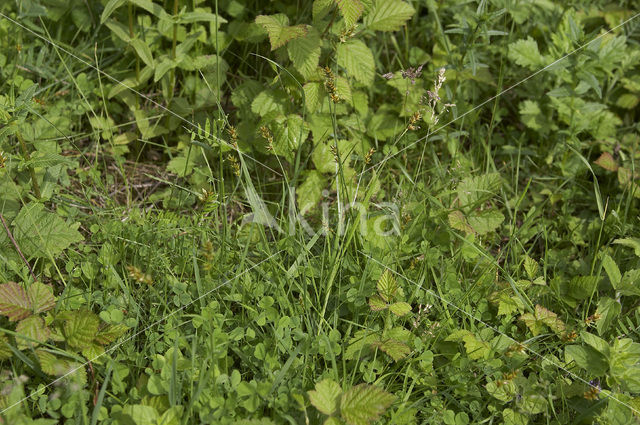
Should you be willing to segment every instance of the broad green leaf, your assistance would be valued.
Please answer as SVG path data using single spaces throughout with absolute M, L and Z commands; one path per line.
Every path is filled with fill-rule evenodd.
M 499 173 L 489 173 L 478 176 L 467 177 L 458 184 L 457 189 L 459 199 L 461 207 L 466 207 L 475 206 L 481 202 L 494 196 L 500 188 L 502 180 Z
M 511 409 L 508 408 L 503 410 L 502 414 L 504 423 L 504 425 L 528 425 L 529 421 L 528 417 Z
M 529 279 L 532 280 L 537 276 L 539 266 L 537 262 L 532 258 L 527 255 L 526 254 L 524 261 L 524 266 L 525 272 L 526 272 Z
M 377 283 L 377 289 L 379 294 L 384 301 L 388 302 L 392 301 L 396 294 L 398 287 L 396 280 L 392 273 L 389 269 L 385 269 Z
M 98 331 L 99 321 L 98 317 L 90 311 L 86 310 L 77 310 L 79 311 L 67 312 L 64 323 L 63 328 L 65 338 L 68 344 L 73 347 L 79 349 L 83 349 L 90 346 Z
M 42 371 L 49 375 L 60 376 L 68 373 L 71 369 L 69 362 L 67 360 L 59 358 L 50 352 L 46 351 L 43 349 L 39 349 L 35 351 L 36 356 L 38 359 Z
M 163 413 L 160 417 L 157 422 L 158 425 L 179 425 L 182 423 L 182 419 L 184 415 L 184 406 L 177 405 L 171 407 Z M 255 424 L 258 425 L 272 425 L 267 422 L 263 422 L 262 424 Z
M 131 3 L 145 10 L 160 19 L 165 20 L 174 20 L 168 13 L 167 14 L 161 5 L 155 3 L 151 0 L 127 0 Z
M 298 114 L 290 114 L 284 119 L 277 121 L 277 124 L 273 133 L 274 139 L 274 152 L 278 155 L 283 156 L 289 160 L 293 160 L 295 152 L 302 144 L 307 139 L 309 132 L 307 123 Z
M 398 316 L 403 316 L 407 314 L 411 311 L 411 305 L 405 302 L 397 302 L 390 305 L 389 308 L 391 312 Z
M 472 234 L 476 231 L 468 224 L 466 219 L 463 213 L 458 210 L 456 210 L 449 213 L 448 217 L 449 225 L 454 229 L 462 231 L 468 234 Z
M 373 54 L 363 41 L 356 39 L 351 39 L 345 43 L 342 43 L 337 46 L 336 57 L 338 65 L 344 68 L 349 76 L 361 83 L 368 86 L 373 83 L 375 75 L 375 63 Z
M 335 0 L 314 0 L 312 8 L 312 17 L 314 21 L 319 20 L 323 18 L 331 11 L 333 6 L 334 6 Z
M 37 347 L 41 343 L 46 342 L 49 336 L 50 332 L 42 318 L 38 316 L 30 316 L 20 321 L 16 326 L 16 341 L 19 349 L 32 348 Z M 22 338 L 21 336 L 25 336 L 27 338 Z
M 498 305 L 498 315 L 502 315 L 509 316 L 515 312 L 524 310 L 524 305 L 521 299 L 517 296 L 510 296 L 506 293 L 502 293 L 499 298 Z
M 610 351 L 609 345 L 606 341 L 599 337 L 593 334 L 584 331 L 580 333 L 580 334 L 584 342 L 593 348 L 605 357 L 609 357 Z
M 570 345 L 565 347 L 565 362 L 570 365 L 573 361 L 578 366 L 588 372 L 592 376 L 601 376 L 608 370 L 608 363 L 604 356 L 591 347 L 588 346 Z
M 121 6 L 126 3 L 126 0 L 109 0 L 107 4 L 105 6 L 101 16 L 101 24 L 105 24 L 103 23 L 110 17 L 113 12 Z
M 490 347 L 488 343 L 480 340 L 473 334 L 470 333 L 462 337 L 465 347 L 466 352 L 470 359 L 474 360 L 485 359 L 490 355 L 491 351 Z
M 115 21 L 112 20 L 104 24 L 109 28 L 113 34 L 126 43 L 131 42 L 131 38 L 125 26 Z
M 540 54 L 537 43 L 531 36 L 528 36 L 526 40 L 519 40 L 509 45 L 509 51 L 508 55 L 510 59 L 514 61 L 519 65 L 530 69 L 531 70 L 536 70 L 543 67 L 547 64 L 547 60 L 544 56 Z
M 372 344 L 375 347 L 377 347 L 391 357 L 394 361 L 398 361 L 406 357 L 412 350 L 404 343 L 400 341 L 393 339 L 386 339 L 382 341 L 377 341 Z
M 364 24 L 370 29 L 376 31 L 395 31 L 400 30 L 403 25 L 414 15 L 415 10 L 411 5 L 404 1 L 400 0 L 376 0 L 371 11 L 364 19 Z
M 81 352 L 87 361 L 98 364 L 102 364 L 103 359 L 100 358 L 105 352 L 104 348 L 100 345 L 92 343 L 90 345 L 82 349 Z
M 518 389 L 516 384 L 511 379 L 506 381 L 491 381 L 486 384 L 485 387 L 488 393 L 493 397 L 503 402 L 508 402 L 514 399 L 518 393 Z
M 7 316 L 10 321 L 17 321 L 25 318 L 32 314 L 31 301 L 23 287 L 15 282 L 10 282 L 0 285 L 0 314 Z
M 327 181 L 321 173 L 315 170 L 312 170 L 307 173 L 303 183 L 296 189 L 296 198 L 299 211 L 303 214 L 317 206 L 322 198 L 322 190 L 327 186 Z
M 609 171 L 615 172 L 618 170 L 619 166 L 617 162 L 609 152 L 603 152 L 600 156 L 594 163 L 605 169 Z
M 308 393 L 311 404 L 324 414 L 329 415 L 334 415 L 337 411 L 339 398 L 342 393 L 342 391 L 338 383 L 330 379 L 325 379 L 315 384 L 315 390 L 308 391 Z
M 472 211 L 467 216 L 467 222 L 477 235 L 484 235 L 497 229 L 504 220 L 504 216 L 500 211 L 494 210 Z
M 48 212 L 44 210 L 44 205 L 40 203 L 29 203 L 23 207 L 13 223 L 14 229 L 14 236 L 25 256 L 30 257 L 43 257 L 56 256 L 72 244 L 83 240 L 82 236 L 77 230 L 80 223 L 69 225 L 62 220 L 57 214 Z
M 345 20 L 346 27 L 350 27 L 354 25 L 358 20 L 361 16 L 364 10 L 364 6 L 360 0 L 335 0 L 336 3 L 344 20 Z
M 375 343 L 380 340 L 378 334 L 372 332 L 367 330 L 362 330 L 356 332 L 352 338 L 350 339 L 349 344 L 345 352 L 345 359 L 350 360 L 355 358 L 362 353 L 363 355 L 367 350 L 370 345 Z
M 617 239 L 613 241 L 613 243 L 628 247 L 633 249 L 636 256 L 640 257 L 640 238 L 625 238 L 623 239 Z
M 304 85 L 303 88 L 305 99 L 305 106 L 308 112 L 312 114 L 316 112 L 320 104 L 321 98 L 324 94 L 322 87 L 322 83 L 316 82 L 309 82 Z
M 154 68 L 155 64 L 151 50 L 149 46 L 140 39 L 137 38 L 130 41 L 130 44 L 134 49 L 142 61 L 148 66 Z
M 520 316 L 519 320 L 523 321 L 532 333 L 535 336 L 539 335 L 543 329 L 543 324 L 537 320 L 535 316 L 531 313 L 527 313 Z
M 596 288 L 599 280 L 597 276 L 574 276 L 570 281 L 568 285 L 569 292 L 568 293 L 570 296 L 578 300 L 582 300 L 590 297 L 593 292 Z
M 620 315 L 622 308 L 621 304 L 617 301 L 608 297 L 604 297 L 599 300 L 598 305 L 596 312 L 596 315 L 599 315 L 599 319 L 596 321 L 596 325 L 597 329 L 599 335 L 603 335 L 607 330 L 616 318 Z
M 640 284 L 637 282 L 640 282 L 640 269 L 633 269 L 625 272 L 619 284 L 615 289 L 622 295 L 629 296 L 640 296 Z
M 175 61 L 167 57 L 166 57 L 155 66 L 154 73 L 154 82 L 158 82 L 167 72 L 174 68 L 179 64 Z
M 308 26 L 304 25 L 288 26 L 288 18 L 282 14 L 278 14 L 269 16 L 263 15 L 257 16 L 255 20 L 256 24 L 261 25 L 267 32 L 270 42 L 272 51 L 283 46 L 293 39 L 305 36 L 308 31 Z
M 264 90 L 257 95 L 253 100 L 251 104 L 251 111 L 261 116 L 264 116 L 272 112 L 280 114 L 284 113 L 283 98 L 280 93 L 272 90 Z
M 564 332 L 565 328 L 564 322 L 557 317 L 557 314 L 539 305 L 535 305 L 535 313 L 536 319 L 556 333 L 560 333 Z
M 30 307 L 33 313 L 36 314 L 47 311 L 53 308 L 55 304 L 55 299 L 50 286 L 39 282 L 33 282 L 27 289 L 27 295 L 30 301 Z
M 311 27 L 305 36 L 292 39 L 287 45 L 287 49 L 289 56 L 295 67 L 305 79 L 311 76 L 316 71 L 321 53 L 321 40 L 320 35 L 317 30 Z
M 138 404 L 128 404 L 123 407 L 119 415 L 124 415 L 130 422 L 123 421 L 123 423 L 132 423 L 136 425 L 158 425 L 158 421 L 159 415 L 155 407 Z
M 350 85 L 348 79 L 338 75 L 335 79 L 335 83 L 336 93 L 339 98 L 352 105 L 353 103 L 353 99 Z
M 375 295 L 369 298 L 369 305 L 371 310 L 374 311 L 378 311 L 385 310 L 388 306 L 388 305 L 379 295 Z
M 95 342 L 103 345 L 108 344 L 113 342 L 126 332 L 128 329 L 126 325 L 122 324 L 115 325 L 110 325 L 98 331 L 95 337 Z
M 341 396 L 340 411 L 342 417 L 348 425 L 368 425 L 373 421 L 378 419 L 395 400 L 395 396 L 383 390 L 376 386 L 364 384 L 360 384 L 352 388 Z

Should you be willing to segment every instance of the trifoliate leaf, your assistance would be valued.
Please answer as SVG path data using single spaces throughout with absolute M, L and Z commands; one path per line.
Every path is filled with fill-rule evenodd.
M 379 295 L 373 295 L 369 300 L 369 305 L 372 311 L 380 311 L 385 309 L 389 306 L 388 305 Z
M 336 3 L 344 20 L 345 20 L 346 27 L 350 27 L 354 25 L 358 20 L 362 14 L 364 10 L 364 6 L 360 0 L 335 0 Z
M 414 15 L 415 9 L 409 4 L 401 0 L 376 0 L 371 11 L 366 17 L 364 21 L 365 25 L 370 29 L 376 31 L 397 31 Z
M 255 20 L 256 24 L 261 25 L 267 32 L 271 46 L 271 51 L 283 46 L 293 39 L 305 36 L 308 31 L 308 26 L 304 25 L 288 26 L 288 19 L 286 15 L 282 14 L 278 14 L 274 15 L 258 15 Z
M 30 316 L 17 323 L 15 331 L 17 332 L 16 338 L 18 349 L 32 348 L 36 347 L 47 340 L 50 332 L 42 318 L 38 316 Z M 20 337 L 22 336 L 27 338 Z
M 83 240 L 82 236 L 77 230 L 79 223 L 69 225 L 57 215 L 44 210 L 44 205 L 40 203 L 29 203 L 23 207 L 13 223 L 14 229 L 14 236 L 25 256 L 45 257 L 56 256 L 72 244 Z
M 398 289 L 397 283 L 393 275 L 389 269 L 385 269 L 377 283 L 377 289 L 380 296 L 384 301 L 389 302 L 394 298 L 396 293 Z
M 83 349 L 91 345 L 92 342 L 98 331 L 99 321 L 98 317 L 93 313 L 87 310 L 77 310 L 79 311 L 68 312 L 63 327 L 64 335 L 68 344 L 75 348 Z
M 9 282 L 0 285 L 0 314 L 7 316 L 10 321 L 17 321 L 29 316 L 32 313 L 30 300 L 26 292 L 22 286 L 14 282 Z
M 287 49 L 289 56 L 295 68 L 305 79 L 312 75 L 316 70 L 319 60 L 321 52 L 321 40 L 319 32 L 312 27 L 311 27 L 305 36 L 296 38 L 290 41 L 287 45 Z
M 395 396 L 375 386 L 365 384 L 361 384 L 352 388 L 341 396 L 340 411 L 342 417 L 348 425 L 369 425 L 369 423 L 379 418 L 394 401 Z
M 309 398 L 312 405 L 325 415 L 334 415 L 337 411 L 339 398 L 342 392 L 340 385 L 331 379 L 325 379 L 315 384 L 315 390 L 308 391 Z
M 397 302 L 390 305 L 389 308 L 391 312 L 398 316 L 403 316 L 405 315 L 411 311 L 411 305 L 405 302 Z
M 373 54 L 363 41 L 356 39 L 352 39 L 344 43 L 339 44 L 337 48 L 336 55 L 338 65 L 344 68 L 349 76 L 361 83 L 367 85 L 372 85 L 375 75 L 375 63 Z

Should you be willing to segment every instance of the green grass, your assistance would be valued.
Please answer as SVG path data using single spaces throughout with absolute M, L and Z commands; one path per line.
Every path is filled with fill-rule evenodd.
M 0 250 L 0 424 L 349 424 L 632 424 L 640 418 L 640 243 L 636 170 L 640 89 L 639 23 L 633 5 L 584 0 L 571 5 L 515 2 L 343 1 L 288 2 L 236 1 L 75 1 L 63 4 L 43 0 L 0 5 Z

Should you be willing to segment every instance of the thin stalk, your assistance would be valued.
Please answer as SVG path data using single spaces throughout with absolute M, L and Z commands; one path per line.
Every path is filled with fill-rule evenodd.
M 174 21 L 173 28 L 172 51 L 172 61 L 176 59 L 177 35 L 177 22 Z M 170 87 L 170 91 L 169 96 L 171 100 L 175 89 L 175 68 L 171 69 Z M 176 18 L 178 14 L 178 0 L 174 0 L 173 17 Z
M 32 184 L 32 188 L 36 196 L 39 200 L 41 197 L 41 193 L 33 166 L 29 165 L 29 171 L 31 176 Z M 20 132 L 16 132 L 16 136 L 20 144 L 21 149 L 24 157 L 26 161 L 30 161 L 31 158 L 25 142 Z

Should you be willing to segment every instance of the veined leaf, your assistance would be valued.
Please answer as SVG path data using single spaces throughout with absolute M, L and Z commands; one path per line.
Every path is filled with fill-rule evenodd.
M 341 396 L 340 412 L 343 419 L 350 425 L 367 425 L 371 422 L 379 418 L 394 401 L 395 396 L 383 390 L 376 386 L 364 384 L 360 384 L 352 388 Z
M 33 314 L 36 314 L 47 311 L 54 307 L 55 303 L 55 299 L 50 286 L 39 282 L 35 282 L 30 285 L 27 290 L 27 295 L 30 301 L 30 307 Z
M 63 326 L 64 334 L 66 340 L 69 345 L 78 349 L 83 349 L 91 345 L 92 342 L 98 331 L 99 321 L 98 317 L 93 313 L 87 310 L 79 310 L 77 311 L 69 312 Z
M 319 32 L 312 27 L 311 27 L 305 36 L 292 39 L 287 45 L 287 49 L 289 56 L 295 67 L 305 79 L 312 75 L 316 71 L 321 53 L 321 41 Z
M 375 347 L 377 347 L 391 357 L 394 361 L 398 361 L 406 357 L 411 351 L 408 345 L 400 341 L 393 339 L 387 339 L 382 341 L 377 341 L 372 344 Z
M 600 156 L 594 163 L 609 171 L 615 172 L 618 170 L 619 166 L 616 161 L 611 154 L 607 152 L 603 152 Z
M 380 311 L 385 309 L 389 306 L 388 305 L 379 295 L 375 295 L 370 298 L 369 299 L 369 305 L 372 311 Z
M 69 372 L 71 369 L 70 363 L 67 360 L 58 358 L 53 354 L 49 352 L 42 349 L 35 350 L 35 354 L 40 364 L 42 371 L 49 375 L 57 376 L 61 376 Z
M 613 243 L 625 246 L 633 249 L 636 256 L 640 257 L 640 238 L 625 238 L 623 239 L 617 239 L 613 241 Z
M 360 0 L 335 0 L 338 7 L 347 27 L 353 26 L 358 20 L 361 16 L 364 10 L 364 6 Z
M 470 227 L 479 235 L 483 235 L 491 232 L 497 229 L 504 220 L 504 215 L 500 212 L 494 209 L 493 210 L 473 211 L 467 215 L 467 221 Z
M 16 326 L 16 338 L 18 349 L 32 348 L 36 347 L 41 343 L 46 342 L 50 333 L 42 318 L 38 316 L 30 316 L 20 321 Z M 27 338 L 22 338 L 21 336 L 25 336 Z
M 305 36 L 308 31 L 308 26 L 304 25 L 288 26 L 288 16 L 281 14 L 277 14 L 275 15 L 259 15 L 255 20 L 256 24 L 261 25 L 267 32 L 270 42 L 272 51 L 283 46 L 293 39 Z
M 349 76 L 366 85 L 372 85 L 375 75 L 375 63 L 373 54 L 363 41 L 356 39 L 352 39 L 344 43 L 339 44 L 337 48 L 336 55 L 338 65 L 344 68 Z
M 338 383 L 337 383 L 331 379 L 325 379 L 315 384 L 315 390 L 308 391 L 308 393 L 311 404 L 324 414 L 331 416 L 337 412 L 339 398 L 342 393 L 342 391 Z
M 472 234 L 476 231 L 468 224 L 466 219 L 463 213 L 458 210 L 450 212 L 448 216 L 449 225 L 454 229 L 462 231 L 468 234 Z
M 401 0 L 376 0 L 371 11 L 365 18 L 364 22 L 367 27 L 372 30 L 387 31 L 397 31 L 414 15 L 415 9 L 409 4 Z
M 104 23 L 111 15 L 115 10 L 124 4 L 125 4 L 126 0 L 109 0 L 105 7 L 101 16 L 101 24 L 105 24 Z
M 26 257 L 43 257 L 56 256 L 73 243 L 83 240 L 82 236 L 77 230 L 79 223 L 73 225 L 69 225 L 62 220 L 57 214 L 45 211 L 43 203 L 29 203 L 22 208 L 13 223 L 14 229 L 14 236 Z
M 305 99 L 305 106 L 309 113 L 314 113 L 317 109 L 320 103 L 321 94 L 323 94 L 322 87 L 322 83 L 316 82 L 309 82 L 304 85 L 303 88 Z
M 0 361 L 3 360 L 13 357 L 13 353 L 11 349 L 8 344 L 8 339 L 5 334 L 0 334 Z
M 458 184 L 457 190 L 461 208 L 464 207 L 474 206 L 484 200 L 491 198 L 499 189 L 502 181 L 499 173 L 490 173 L 479 176 L 468 177 L 464 179 Z
M 115 21 L 111 20 L 105 24 L 111 31 L 112 33 L 126 43 L 128 43 L 132 40 L 125 26 Z
M 411 311 L 411 305 L 405 302 L 397 302 L 390 305 L 389 308 L 391 312 L 398 316 L 403 316 L 405 315 Z
M 526 40 L 519 40 L 509 45 L 509 50 L 508 54 L 509 58 L 516 62 L 518 65 L 529 68 L 531 70 L 536 70 L 546 65 L 547 60 L 539 51 L 537 43 L 532 37 L 528 36 Z
M 384 301 L 389 302 L 394 298 L 397 291 L 398 287 L 397 283 L 393 275 L 389 269 L 385 269 L 377 283 L 377 289 L 380 296 Z
M 0 285 L 0 314 L 7 316 L 10 321 L 17 321 L 26 318 L 32 313 L 30 300 L 25 290 L 18 284 L 14 282 L 9 282 Z
M 108 344 L 113 342 L 126 332 L 129 329 L 123 324 L 119 324 L 115 325 L 110 325 L 103 329 L 98 331 L 95 337 L 95 342 L 103 345 Z
M 141 40 L 137 38 L 130 41 L 131 46 L 132 46 L 142 61 L 148 66 L 154 68 L 155 64 L 151 50 L 148 45 Z

